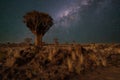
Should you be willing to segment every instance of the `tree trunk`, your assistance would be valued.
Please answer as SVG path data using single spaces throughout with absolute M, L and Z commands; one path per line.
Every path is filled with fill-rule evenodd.
M 42 47 L 42 34 L 37 34 L 35 38 L 35 46 L 40 47 Z

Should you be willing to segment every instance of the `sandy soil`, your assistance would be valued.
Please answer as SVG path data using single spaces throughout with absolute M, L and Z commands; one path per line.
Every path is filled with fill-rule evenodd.
M 104 68 L 99 68 L 93 71 L 91 71 L 81 76 L 80 80 L 120 80 L 120 65 L 119 67 L 111 66 L 110 67 Z M 77 80 L 77 79 L 76 78 L 76 80 Z M 79 79 L 78 78 L 78 80 L 79 80 Z

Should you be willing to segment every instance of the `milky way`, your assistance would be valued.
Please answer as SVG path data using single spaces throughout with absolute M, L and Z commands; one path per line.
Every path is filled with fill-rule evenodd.
M 76 1 L 74 2 L 72 2 L 62 7 L 62 10 L 58 11 L 56 18 L 56 20 L 55 20 L 57 25 L 59 26 L 66 27 L 70 27 L 70 23 L 76 21 L 74 22 L 78 21 L 78 19 L 80 7 L 77 3 Z
M 72 1 L 68 4 L 62 7 L 62 10 L 58 11 L 59 12 L 55 14 L 57 14 L 55 18 L 55 26 L 68 27 L 70 27 L 71 23 L 73 24 L 78 23 L 78 20 L 79 22 L 81 18 L 81 14 L 80 14 L 84 9 L 88 8 L 92 5 L 96 4 L 97 9 L 93 10 L 97 12 L 97 13 L 101 12 L 99 11 L 108 5 L 106 4 L 108 4 L 112 1 L 110 0 L 97 0 L 99 1 L 93 0 L 70 0 Z
M 54 20 L 54 26 L 52 26 L 48 32 L 47 32 L 43 38 L 44 41 L 47 42 L 52 42 L 54 38 L 58 38 L 60 42 L 70 42 L 74 40 L 74 41 L 81 42 L 120 42 L 120 36 L 119 38 L 120 32 L 120 0 L 0 0 L 0 42 L 4 42 L 8 41 L 15 42 L 19 42 L 23 40 L 27 37 L 31 37 L 34 38 L 34 36 L 31 32 L 26 26 L 23 22 L 23 17 L 27 11 L 28 12 L 35 10 L 42 12 L 45 12 L 51 15 Z
M 111 40 L 109 39 L 113 40 L 113 41 L 118 39 L 115 34 L 117 34 L 119 33 L 118 29 L 116 33 L 116 29 L 112 29 L 111 31 L 111 28 L 115 26 L 115 24 L 118 25 L 118 21 L 117 23 L 112 17 L 114 16 L 115 17 L 112 13 L 112 8 L 113 9 L 114 9 L 113 4 L 113 0 L 70 0 L 70 2 L 66 4 L 61 6 L 61 10 L 60 8 L 56 13 L 56 16 L 54 16 L 55 20 L 55 24 L 54 26 L 48 34 L 49 36 L 52 35 L 55 37 L 61 36 L 58 38 L 60 38 L 65 41 L 70 41 L 75 40 L 73 39 L 80 41 L 78 40 L 85 42 L 85 41 L 87 42 L 91 41 L 96 42 L 94 41 L 103 42 Z M 65 34 L 62 36 L 58 35 L 60 34 Z M 114 34 L 113 34 L 110 32 L 115 32 Z M 109 22 L 113 23 L 112 25 L 109 24 L 111 23 Z M 111 22 L 112 21 L 113 21 L 116 23 Z M 97 33 L 97 37 L 96 35 L 95 33 Z M 115 27 L 119 28 L 118 27 L 118 26 Z M 103 38 L 104 36 L 104 40 Z M 115 11 L 113 12 L 114 13 Z

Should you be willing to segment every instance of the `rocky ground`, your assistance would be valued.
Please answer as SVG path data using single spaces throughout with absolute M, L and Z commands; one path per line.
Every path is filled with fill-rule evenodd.
M 68 45 L 62 44 L 50 45 L 46 45 L 41 48 L 37 48 L 31 45 L 24 46 L 14 45 L 15 46 L 8 44 L 10 45 L 0 45 L 0 80 L 119 80 L 120 78 L 120 44 L 66 44 Z

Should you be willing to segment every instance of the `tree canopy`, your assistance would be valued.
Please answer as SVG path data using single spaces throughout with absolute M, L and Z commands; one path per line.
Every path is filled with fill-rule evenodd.
M 40 34 L 44 35 L 49 29 L 53 24 L 53 19 L 50 17 L 52 16 L 50 16 L 46 13 L 36 11 L 33 11 L 31 12 L 26 13 L 25 17 L 24 15 L 24 24 L 25 22 L 27 26 L 32 32 L 32 33 L 36 34 Z

